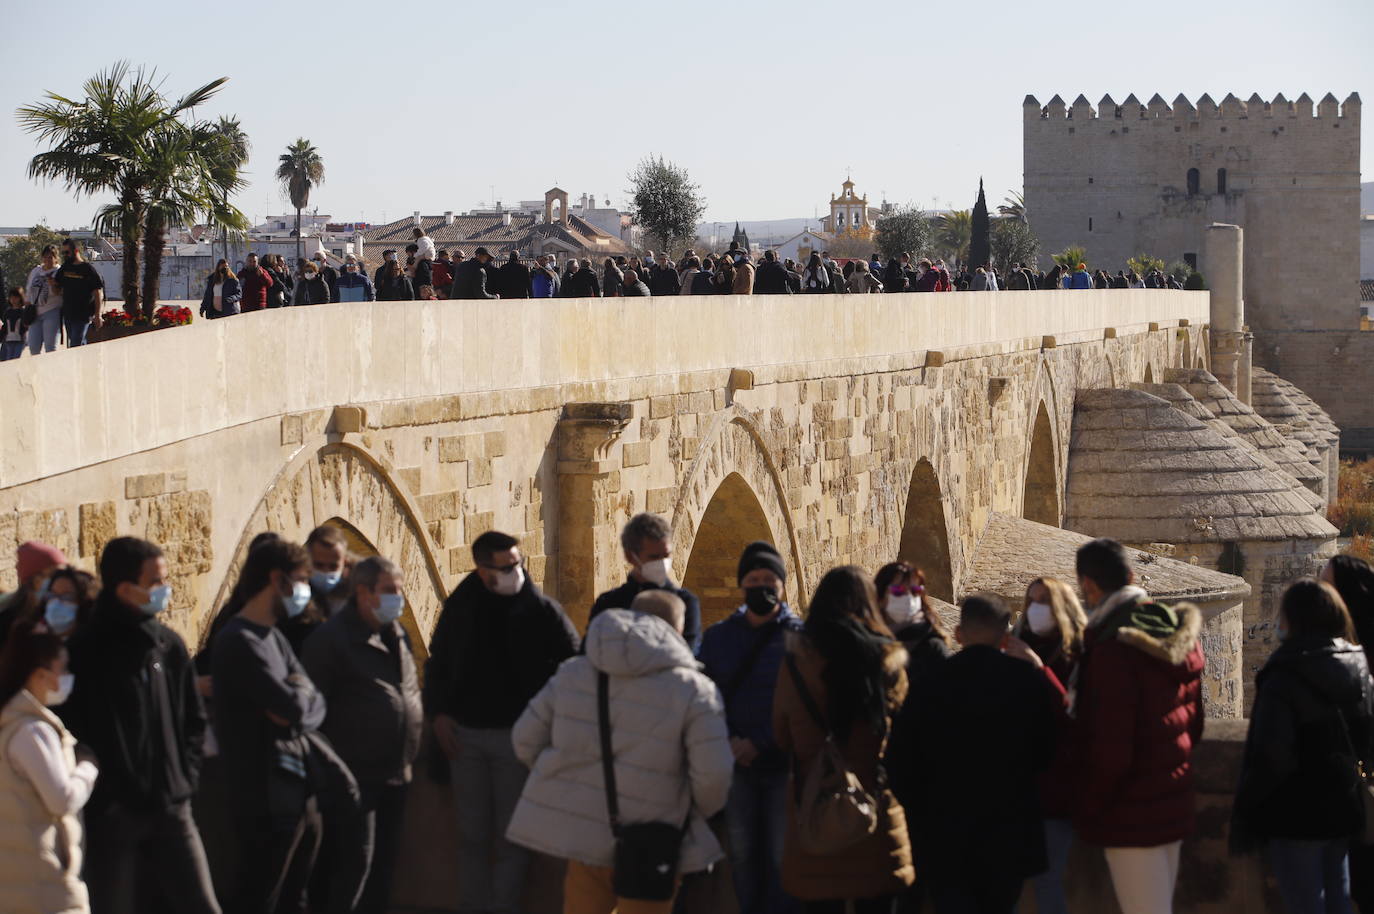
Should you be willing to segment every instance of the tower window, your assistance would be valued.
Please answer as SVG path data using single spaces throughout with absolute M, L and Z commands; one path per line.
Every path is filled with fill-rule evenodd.
M 1191 196 L 1198 194 L 1200 189 L 1200 174 L 1198 168 L 1193 168 L 1188 170 L 1186 178 L 1187 194 Z
M 1225 194 L 1227 191 L 1227 168 L 1219 168 L 1217 171 L 1217 194 Z
M 1094 178 L 1089 176 L 1088 180 L 1088 184 L 1093 184 L 1094 182 Z
M 1093 231 L 1093 218 L 1089 216 L 1088 223 L 1088 230 L 1089 232 Z
M 1196 271 L 1197 267 L 1198 259 L 1196 252 L 1188 252 L 1183 255 L 1184 262 L 1192 269 Z

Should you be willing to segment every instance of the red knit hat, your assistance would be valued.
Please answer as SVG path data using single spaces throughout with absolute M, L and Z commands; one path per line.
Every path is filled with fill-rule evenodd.
M 21 585 L 27 582 L 36 575 L 50 568 L 67 564 L 67 560 L 62 551 L 50 545 L 36 541 L 26 541 L 17 548 L 17 571 Z

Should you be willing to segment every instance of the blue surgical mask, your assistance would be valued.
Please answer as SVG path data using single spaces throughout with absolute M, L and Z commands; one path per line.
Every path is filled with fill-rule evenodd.
M 170 585 L 164 584 L 152 588 L 148 591 L 149 599 L 140 608 L 147 616 L 153 616 L 165 611 L 169 604 L 172 594 L 172 589 Z
M 384 625 L 390 624 L 400 618 L 404 608 L 404 596 L 399 593 L 383 593 L 378 595 L 379 599 L 379 604 L 374 612 L 377 619 Z
M 45 608 L 45 619 L 50 629 L 57 634 L 66 634 L 76 622 L 78 610 L 77 604 L 60 598 L 53 597 L 48 599 Z
M 311 575 L 310 582 L 312 585 L 327 593 L 331 591 L 338 585 L 342 578 L 342 571 L 331 572 L 319 571 L 314 571 Z
M 282 596 L 282 603 L 288 618 L 295 618 L 303 612 L 312 599 L 312 593 L 309 584 L 305 582 L 295 582 L 291 594 Z

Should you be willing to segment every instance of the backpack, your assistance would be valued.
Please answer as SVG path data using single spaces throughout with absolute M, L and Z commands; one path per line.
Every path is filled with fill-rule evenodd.
M 785 660 L 799 696 L 809 715 L 825 733 L 825 741 L 806 778 L 799 783 L 794 759 L 794 807 L 798 846 L 806 854 L 818 856 L 834 855 L 857 844 L 875 833 L 878 820 L 878 803 L 850 768 L 805 684 L 793 655 L 788 653 Z

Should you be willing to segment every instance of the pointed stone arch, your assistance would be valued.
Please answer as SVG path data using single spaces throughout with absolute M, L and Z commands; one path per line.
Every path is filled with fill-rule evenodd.
M 418 659 L 426 657 L 428 641 L 448 587 L 434 558 L 435 548 L 421 522 L 418 508 L 390 476 L 388 463 L 356 442 L 334 442 L 315 450 L 303 449 L 270 481 L 243 531 L 213 607 L 217 610 L 226 601 L 246 557 L 250 542 L 259 532 L 270 530 L 301 543 L 314 527 L 330 523 L 340 528 L 351 548 L 363 555 L 383 555 L 401 567 L 407 604 L 402 621 L 410 634 Z M 200 620 L 202 635 L 213 615 L 213 610 Z
M 904 512 L 898 559 L 920 568 L 925 573 L 927 589 L 933 597 L 949 602 L 954 601 L 954 583 L 946 500 L 933 465 L 929 459 L 921 458 L 913 470 Z
M 1027 450 L 1027 459 L 1024 481 L 1022 516 L 1028 520 L 1054 527 L 1061 527 L 1062 505 L 1060 497 L 1058 449 L 1056 443 L 1053 425 L 1043 400 L 1037 408 Z
M 745 411 L 733 405 L 716 414 L 680 484 L 671 516 L 674 570 L 682 581 L 709 576 L 707 584 L 715 593 L 703 595 L 703 624 L 714 621 L 722 610 L 738 605 L 733 574 L 743 546 L 755 539 L 771 540 L 781 554 L 788 573 L 786 596 L 795 607 L 803 605 L 808 595 L 805 571 L 780 472 L 768 444 L 768 436 Z M 728 556 L 728 572 L 722 573 Z

